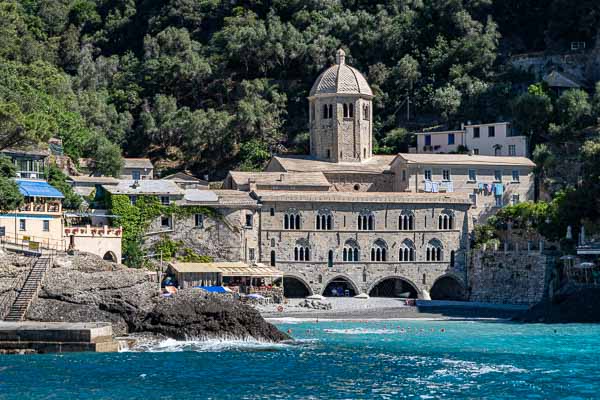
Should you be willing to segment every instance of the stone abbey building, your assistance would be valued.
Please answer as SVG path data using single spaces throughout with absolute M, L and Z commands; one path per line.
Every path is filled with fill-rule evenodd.
M 257 262 L 275 266 L 285 273 L 286 293 L 291 296 L 342 293 L 349 295 L 365 293 L 375 296 L 395 296 L 408 294 L 412 297 L 460 298 L 467 292 L 470 231 L 475 223 L 482 221 L 504 205 L 533 199 L 532 163 L 528 158 L 443 154 L 373 155 L 372 130 L 373 113 L 371 88 L 362 74 L 346 64 L 344 50 L 337 50 L 335 64 L 327 69 L 317 78 L 308 96 L 311 154 L 306 156 L 274 156 L 264 172 L 230 172 L 224 183 L 224 189 L 247 191 L 257 203 L 255 232 L 258 248 L 251 251 Z

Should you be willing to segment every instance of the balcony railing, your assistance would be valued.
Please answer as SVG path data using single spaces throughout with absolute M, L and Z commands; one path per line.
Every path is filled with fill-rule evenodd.
M 18 212 L 34 213 L 54 213 L 59 214 L 62 210 L 62 206 L 60 202 L 49 202 L 45 203 L 26 203 L 20 207 L 19 206 Z

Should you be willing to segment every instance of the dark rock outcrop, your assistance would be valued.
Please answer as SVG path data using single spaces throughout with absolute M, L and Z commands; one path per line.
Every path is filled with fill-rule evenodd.
M 552 301 L 544 301 L 530 308 L 530 309 L 515 317 L 514 320 L 523 322 L 546 323 L 596 323 L 600 322 L 600 305 L 597 303 L 600 298 L 600 289 L 596 288 L 588 288 L 579 290 L 570 290 L 566 293 L 555 296 Z
M 67 321 L 74 322 L 103 321 L 112 322 L 115 334 L 147 332 L 179 339 L 194 337 L 204 338 L 222 336 L 241 338 L 252 337 L 259 340 L 280 341 L 290 338 L 264 320 L 256 310 L 230 298 L 208 293 L 198 289 L 183 290 L 169 298 L 159 297 L 157 284 L 149 281 L 146 271 L 134 269 L 104 261 L 94 255 L 81 254 L 57 258 L 47 274 L 37 299 L 32 303 L 27 315 L 27 319 L 41 321 Z

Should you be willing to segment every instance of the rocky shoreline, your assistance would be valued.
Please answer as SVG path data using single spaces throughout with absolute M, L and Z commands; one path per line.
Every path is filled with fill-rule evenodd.
M 245 338 L 276 342 L 289 339 L 287 335 L 263 319 L 258 311 L 228 297 L 212 294 L 196 289 L 181 290 L 171 297 L 159 297 L 157 284 L 149 281 L 145 271 L 108 262 L 89 254 L 78 254 L 73 256 L 63 255 L 55 258 L 53 265 L 47 272 L 37 299 L 31 305 L 26 316 L 28 320 L 48 322 L 56 321 L 67 322 L 111 322 L 115 335 L 125 335 L 135 333 L 148 333 L 181 340 L 192 338 L 232 337 Z M 3 255 L 0 264 L 0 297 L 6 295 L 14 278 L 27 271 L 23 257 Z
M 528 310 L 513 318 L 513 321 L 535 323 L 600 323 L 600 307 L 597 302 L 600 297 L 600 289 L 596 288 L 577 289 L 573 288 L 569 288 L 561 294 L 556 295 L 552 301 L 548 300 L 539 303 Z

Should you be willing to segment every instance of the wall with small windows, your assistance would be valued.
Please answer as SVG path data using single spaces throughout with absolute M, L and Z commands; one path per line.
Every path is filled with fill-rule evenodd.
M 449 187 L 453 193 L 463 193 L 471 202 L 474 206 L 471 211 L 473 217 L 482 222 L 496 212 L 498 208 L 524 201 L 533 201 L 535 196 L 533 168 L 528 166 L 484 165 L 453 165 L 423 164 L 418 166 L 397 162 L 391 166 L 394 173 L 394 190 L 402 192 L 427 193 L 432 191 L 426 185 L 426 180 L 438 183 L 438 191 L 442 193 L 450 192 Z M 502 184 L 501 194 L 492 189 L 496 184 Z M 405 174 L 406 179 L 402 179 Z

